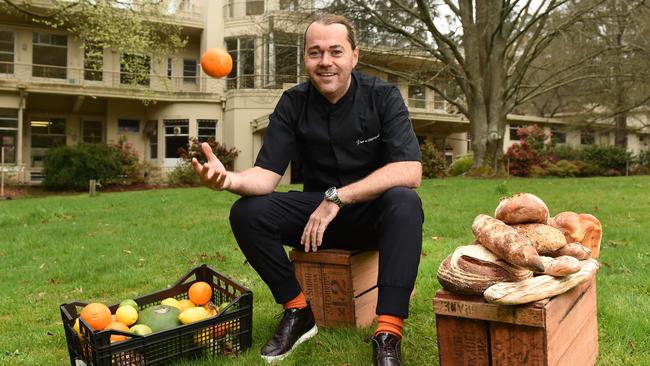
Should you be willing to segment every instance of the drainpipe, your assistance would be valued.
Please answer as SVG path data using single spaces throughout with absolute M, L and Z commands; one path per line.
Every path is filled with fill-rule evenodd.
M 18 120 L 17 140 L 16 145 L 16 163 L 17 167 L 23 165 L 23 111 L 25 107 L 26 102 L 25 101 L 27 94 L 25 90 L 25 86 L 18 86 L 19 97 Z

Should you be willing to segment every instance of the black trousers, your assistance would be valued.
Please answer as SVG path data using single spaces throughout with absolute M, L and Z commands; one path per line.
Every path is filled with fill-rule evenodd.
M 378 294 L 377 314 L 392 315 L 407 318 L 410 296 L 417 275 L 422 243 L 422 224 L 424 219 L 421 200 L 415 191 L 407 188 L 397 187 L 389 190 L 375 200 L 343 207 L 325 231 L 321 249 L 379 249 Z M 295 270 L 282 245 L 301 248 L 300 241 L 305 226 L 311 214 L 323 200 L 323 192 L 275 192 L 264 196 L 241 197 L 231 208 L 230 221 L 235 238 L 248 261 L 269 287 L 277 303 L 282 304 L 292 299 L 300 293 L 301 289 L 295 275 Z

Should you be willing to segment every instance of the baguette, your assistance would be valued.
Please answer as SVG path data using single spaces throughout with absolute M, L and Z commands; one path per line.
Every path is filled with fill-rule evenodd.
M 502 260 L 483 246 L 475 244 L 476 245 L 467 245 L 456 248 L 453 253 L 444 260 L 439 267 L 437 274 L 438 280 L 443 287 L 451 292 L 468 295 L 482 295 L 485 289 L 499 282 L 515 282 L 534 276 L 531 271 L 518 267 L 512 265 Z
M 544 272 L 544 267 L 537 252 L 529 240 L 514 229 L 501 221 L 486 215 L 480 214 L 474 220 L 472 227 L 473 233 L 480 243 L 499 257 L 509 263 L 518 266 L 537 272 Z
M 546 224 L 549 219 L 549 211 L 547 205 L 538 197 L 530 193 L 519 193 L 501 200 L 498 205 L 495 211 L 495 218 L 500 220 L 507 224 L 536 223 Z
M 548 275 L 544 275 L 538 276 L 517 282 L 504 282 L 496 284 L 488 288 L 484 293 L 484 297 L 488 302 L 505 305 L 517 305 L 536 301 L 555 296 L 563 293 L 592 277 L 596 272 L 598 268 L 598 262 L 594 259 L 588 259 L 582 263 L 582 268 L 576 273 L 562 277 L 555 277 Z

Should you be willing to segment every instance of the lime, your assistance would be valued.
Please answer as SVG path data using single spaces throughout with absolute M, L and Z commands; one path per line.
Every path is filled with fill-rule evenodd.
M 139 335 L 147 335 L 152 333 L 152 329 L 147 325 L 145 324 L 137 324 L 133 326 L 128 330 L 132 333 Z
M 139 311 L 139 307 L 137 303 L 132 299 L 125 299 L 127 300 L 123 300 L 119 305 L 119 307 L 125 306 L 129 306 L 133 307 L 136 311 Z

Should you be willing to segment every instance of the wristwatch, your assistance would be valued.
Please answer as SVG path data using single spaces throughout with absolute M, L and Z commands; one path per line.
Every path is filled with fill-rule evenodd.
M 337 192 L 337 188 L 335 187 L 331 187 L 325 191 L 324 196 L 326 200 L 334 203 L 340 208 L 344 207 L 344 204 L 340 199 Z

